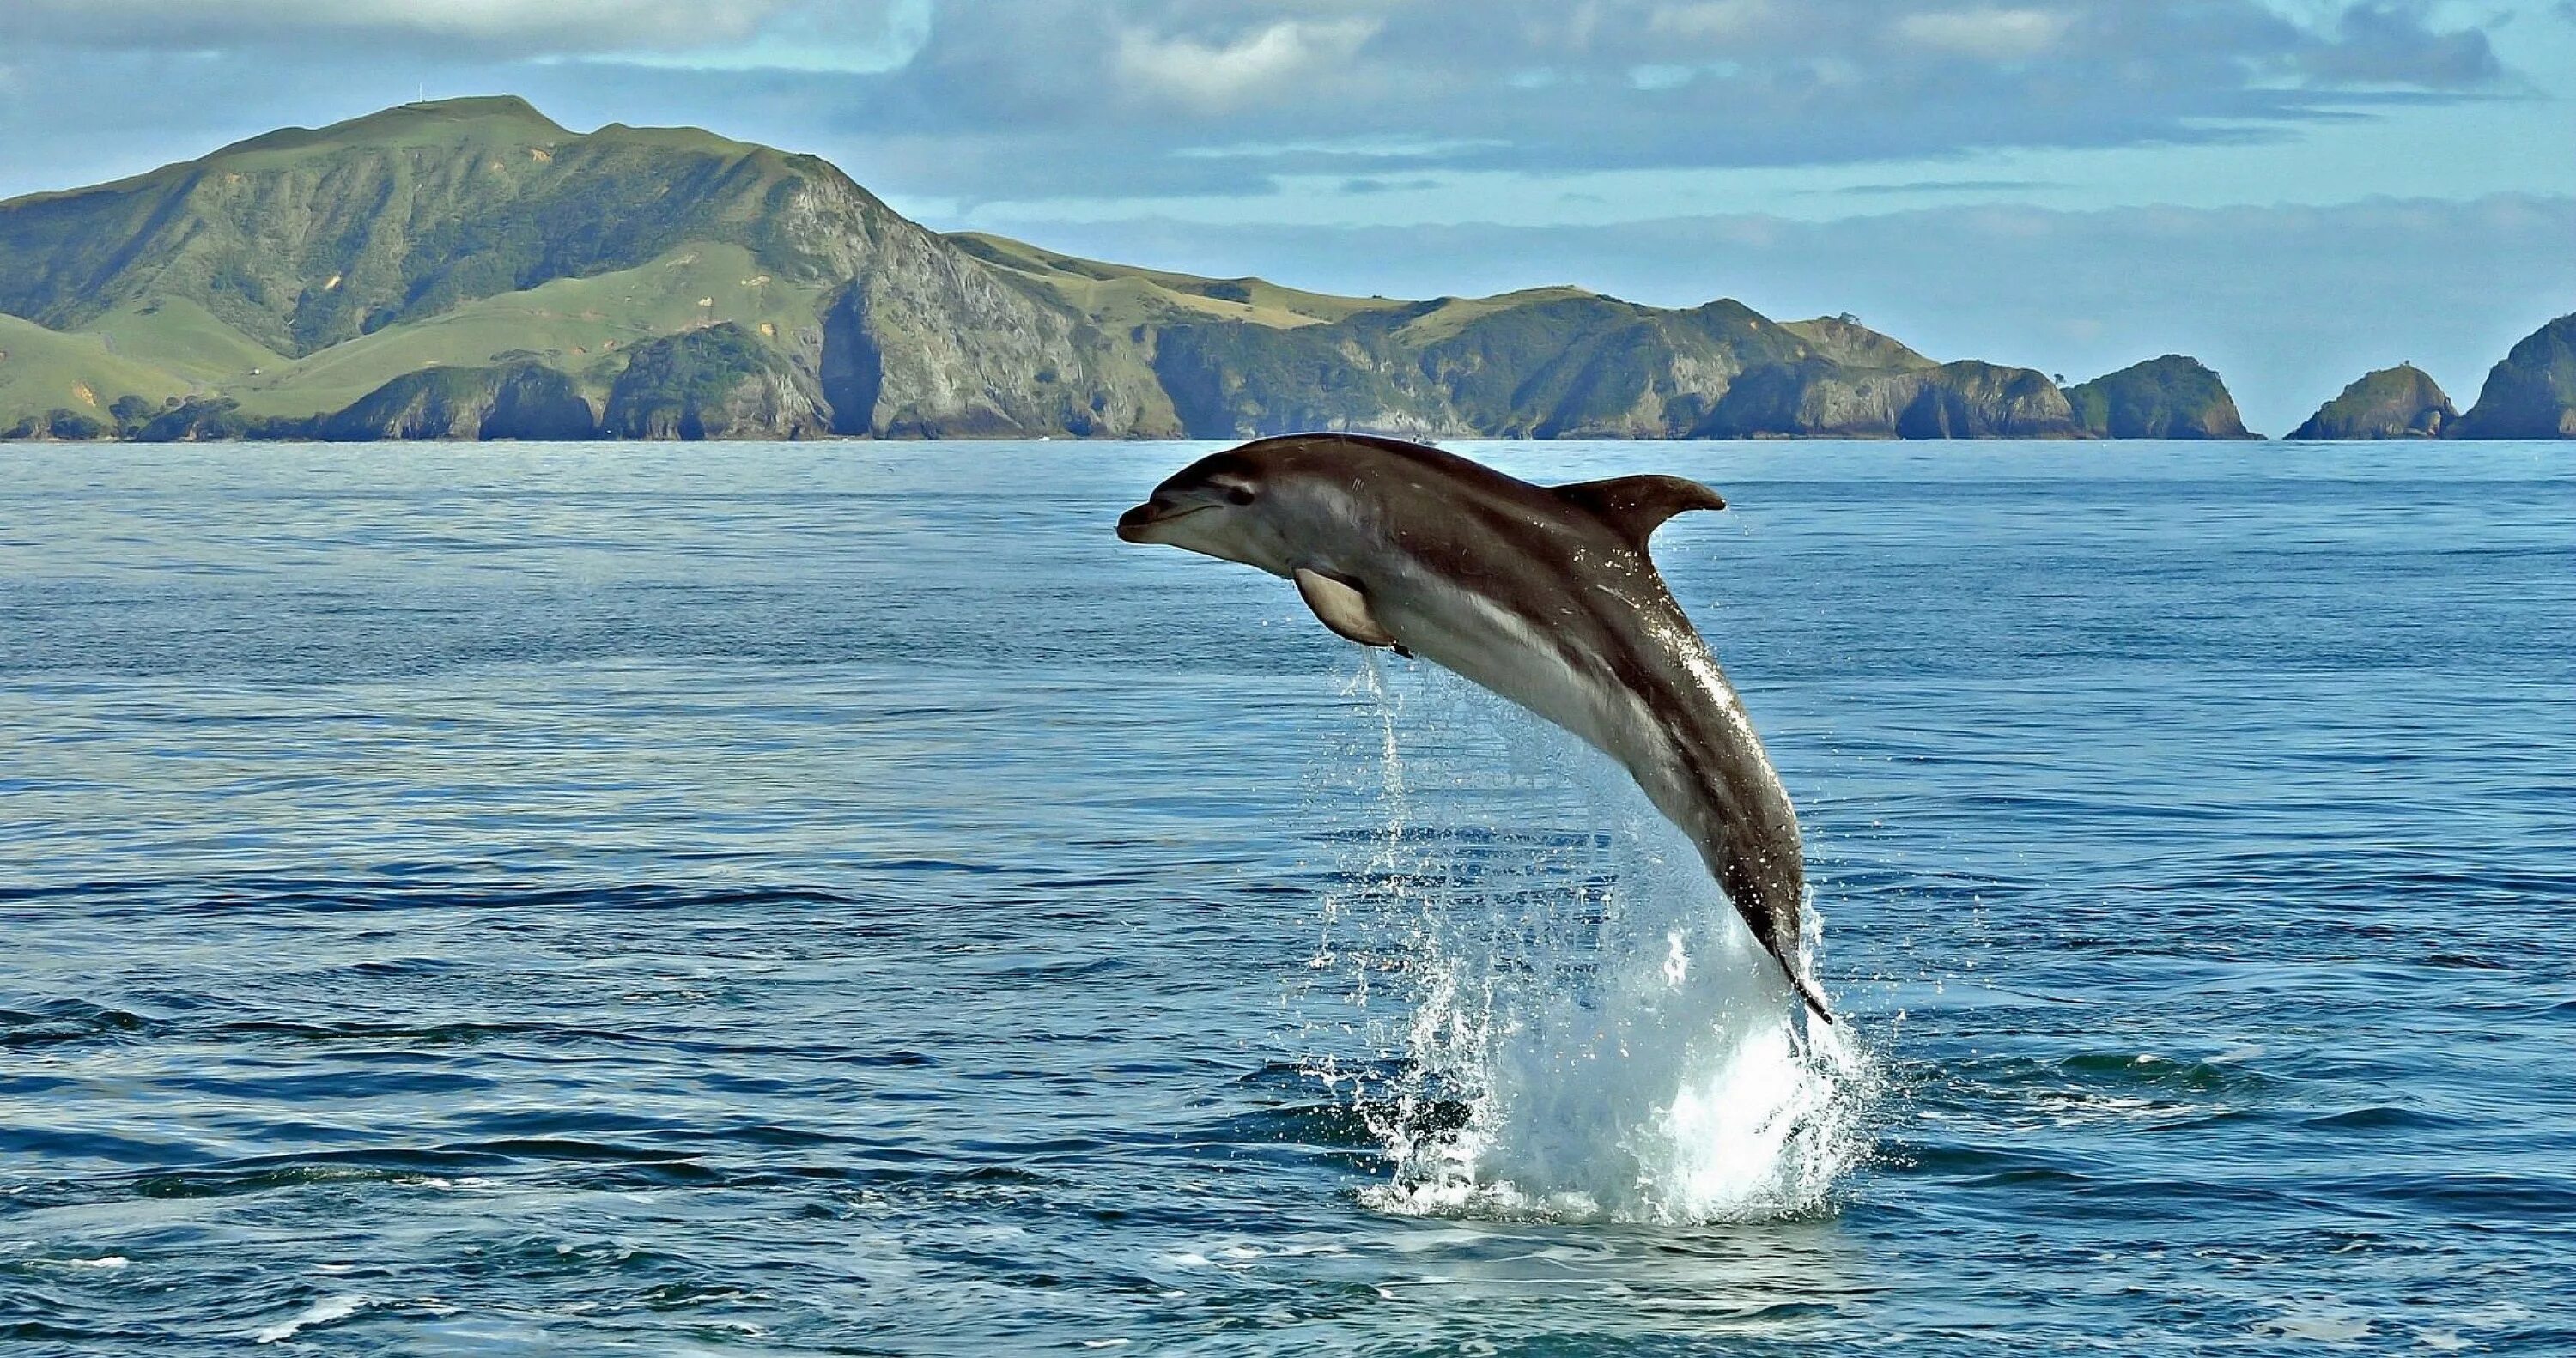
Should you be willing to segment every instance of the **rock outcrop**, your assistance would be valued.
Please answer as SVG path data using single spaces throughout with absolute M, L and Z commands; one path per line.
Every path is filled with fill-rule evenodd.
M 2456 437 L 2472 439 L 2545 439 L 2576 438 L 2576 313 L 2553 320 L 2515 345 L 2506 358 L 2492 369 L 2473 408 L 2446 432 Z
M 2287 437 L 2297 440 L 2374 440 L 2439 437 L 2459 416 L 2451 401 L 2430 376 L 2408 363 L 2372 372 L 2349 385 Z
M 57 408 L 42 413 L 22 416 L 4 431 L 0 431 L 0 439 L 19 440 L 85 441 L 107 438 L 115 433 L 113 426 L 95 417 L 65 408 Z
M 1672 312 L 1562 288 L 1465 303 L 1452 299 L 1367 310 L 1334 323 L 1290 327 L 1182 321 L 1155 328 L 1155 369 L 1188 432 L 1199 438 L 1245 437 L 1303 429 L 1349 429 L 1402 435 L 1529 438 L 1954 437 L 2072 437 L 2080 434 L 2064 398 L 2042 373 L 1972 362 L 1939 365 L 1859 326 L 1834 320 L 1782 326 L 1730 300 Z
M 2245 439 L 2257 437 L 2246 431 L 2234 402 L 2217 373 L 2196 360 L 2183 355 L 2165 355 L 2069 388 L 2064 394 L 2084 431 L 2095 437 L 2127 439 Z
M 2065 395 L 2040 373 L 1972 361 L 1901 369 L 1847 368 L 1820 360 L 1750 369 L 1734 379 L 1707 419 L 1688 432 L 1697 437 L 1987 438 L 2081 437 Z
M 659 339 L 637 348 L 609 395 L 601 421 L 602 431 L 613 437 L 648 439 L 769 439 L 817 437 L 831 429 L 831 413 L 812 376 L 731 323 Z
M 395 378 L 348 407 L 316 422 L 314 436 L 330 440 L 365 441 L 390 439 L 577 440 L 595 437 L 598 429 L 592 410 L 567 375 L 533 361 L 488 368 L 432 367 Z

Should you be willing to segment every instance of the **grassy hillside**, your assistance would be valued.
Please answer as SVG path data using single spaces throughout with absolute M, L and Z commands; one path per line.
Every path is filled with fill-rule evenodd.
M 401 374 L 433 365 L 472 367 L 535 357 L 572 376 L 592 395 L 604 397 L 634 344 L 703 326 L 732 322 L 769 338 L 792 342 L 798 331 L 813 331 L 825 289 L 772 276 L 740 245 L 690 242 L 643 266 L 585 278 L 554 280 L 529 290 L 479 299 L 431 319 L 378 332 L 272 368 L 232 388 L 249 414 L 288 416 L 341 409 Z
M 82 328 L 80 333 L 97 335 L 115 354 L 201 385 L 228 385 L 256 374 L 274 372 L 291 361 L 215 317 L 200 304 L 185 297 L 156 297 L 107 311 Z
M 1396 309 L 1409 304 L 1387 298 L 1356 298 L 1302 291 L 1250 277 L 1221 280 L 1079 258 L 986 233 L 956 233 L 946 238 L 977 258 L 1002 267 L 1058 297 L 1109 330 L 1173 320 L 1227 320 L 1279 328 L 1341 321 L 1364 312 Z
M 1920 369 L 1938 366 L 1934 361 L 1890 337 L 1871 330 L 1848 317 L 1821 317 L 1809 320 L 1782 323 L 1782 327 L 1809 343 L 1819 356 L 1840 365 L 1863 368 Z
M 117 183 L 0 203 L 0 311 L 91 344 L 26 344 L 25 394 L 0 400 L 9 417 L 69 386 L 196 395 L 207 418 L 178 426 L 207 437 L 238 426 L 275 430 L 349 408 L 410 373 L 547 365 L 603 409 L 635 350 L 656 340 L 731 325 L 763 351 L 757 368 L 797 379 L 726 417 L 804 429 L 798 402 L 819 398 L 832 426 L 863 433 L 1178 433 L 1141 353 L 1113 344 L 1031 275 L 989 264 L 898 216 L 826 163 L 689 129 L 566 130 L 513 97 L 408 105 L 321 129 L 286 129 Z
M 120 398 L 137 396 L 155 407 L 190 390 L 189 383 L 162 370 L 115 353 L 96 335 L 60 334 L 14 316 L 0 315 L 0 431 L 22 419 L 60 409 L 112 423 L 109 408 Z
M 115 184 L 0 204 L 0 309 L 62 329 L 80 328 L 147 301 L 185 301 L 265 348 L 296 356 L 552 280 L 638 267 L 694 239 L 747 246 L 769 270 L 813 283 L 829 272 L 779 231 L 780 192 L 811 170 L 782 153 L 693 131 L 610 128 L 573 135 L 514 97 L 412 105 L 321 129 L 277 132 Z
M 983 233 L 940 236 L 903 219 L 827 163 L 690 129 L 567 130 L 513 97 L 410 104 L 319 129 L 286 129 L 109 185 L 0 202 L 0 432 L 108 422 L 137 437 L 797 437 L 826 432 L 884 437 L 1223 437 L 1312 427 L 1439 437 L 2066 436 L 2079 432 L 2067 400 L 2043 374 L 1971 362 L 1940 364 L 1846 316 L 1779 324 L 1732 300 L 1667 310 L 1561 285 L 1480 298 L 1361 298 L 1086 259 Z M 2233 422 L 2214 373 L 2169 359 L 2089 386 L 2086 405 L 2104 432 Z

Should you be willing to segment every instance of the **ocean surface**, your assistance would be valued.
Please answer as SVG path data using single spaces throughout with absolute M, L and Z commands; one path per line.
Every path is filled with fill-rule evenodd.
M 1198 450 L 1188 445 L 0 447 L 0 1334 L 12 1355 L 1166 1352 L 1555 1354 L 2576 1353 L 2576 452 L 2566 445 L 1486 444 L 1460 448 L 1541 480 L 1667 470 L 1706 479 L 1735 507 L 1674 521 L 1654 552 L 1735 680 L 1804 816 L 1821 928 L 1808 943 L 1846 1022 L 1810 1038 L 1681 844 L 1605 760 L 1441 673 L 1334 640 L 1274 578 L 1110 536 L 1111 518 Z

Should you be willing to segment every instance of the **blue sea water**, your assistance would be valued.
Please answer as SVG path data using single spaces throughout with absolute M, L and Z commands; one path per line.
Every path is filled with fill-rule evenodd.
M 1703 877 L 1604 761 L 1447 677 L 1331 639 L 1272 578 L 1109 537 L 1110 518 L 1195 451 L 1182 445 L 0 448 L 0 1331 L 16 1354 L 962 1353 L 1823 1353 L 2576 1352 L 2576 466 L 2564 445 L 1492 444 L 1462 449 L 1546 480 L 1657 469 L 1709 480 L 1735 508 L 1674 521 L 1655 554 L 1732 674 L 1804 815 L 1822 928 L 1810 943 L 1846 1024 L 1805 1050 Z

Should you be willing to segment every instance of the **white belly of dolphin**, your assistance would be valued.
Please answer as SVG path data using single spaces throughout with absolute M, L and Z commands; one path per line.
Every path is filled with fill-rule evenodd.
M 1431 578 L 1397 594 L 1379 609 L 1410 650 L 1566 729 L 1621 762 L 1653 793 L 1670 756 L 1652 712 L 1634 692 L 1572 662 L 1556 639 L 1544 634 L 1515 612 L 1475 593 Z
M 1384 589 L 1376 613 L 1413 652 L 1516 703 L 1608 754 L 1628 771 L 1660 813 L 1688 836 L 1749 926 L 1760 917 L 1771 923 L 1770 937 L 1755 924 L 1756 939 L 1778 959 L 1791 984 L 1819 1015 L 1831 1020 L 1825 1005 L 1793 961 L 1801 893 L 1794 821 L 1742 706 L 1696 634 L 1679 625 L 1643 619 L 1647 654 L 1591 655 L 1571 639 L 1578 628 L 1549 635 L 1511 608 L 1427 573 L 1415 573 L 1400 588 Z M 1744 833 L 1744 818 L 1772 816 L 1774 805 L 1788 827 L 1786 844 Z M 1713 762 L 1757 767 L 1769 790 L 1729 783 Z M 1620 674 L 1622 670 L 1660 675 L 1661 709 Z M 1605 645 L 1622 645 L 1617 629 L 1607 629 Z

